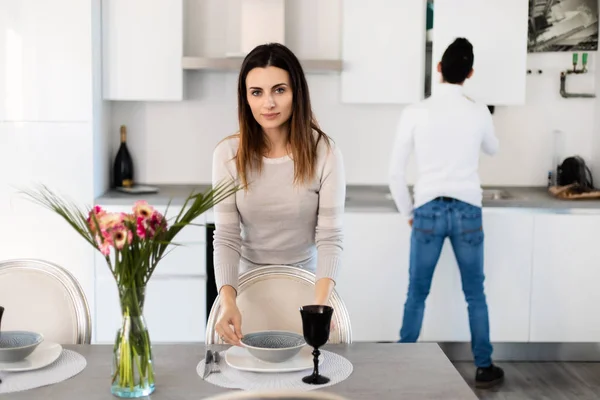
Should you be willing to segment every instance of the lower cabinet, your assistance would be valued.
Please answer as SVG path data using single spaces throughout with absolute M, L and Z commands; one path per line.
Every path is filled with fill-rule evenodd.
M 410 230 L 403 218 L 398 214 L 386 212 L 378 213 L 352 213 L 345 214 L 344 221 L 345 231 L 343 262 L 336 284 L 336 288 L 347 307 L 352 326 L 353 341 L 397 341 L 402 318 L 403 305 L 405 301 L 408 281 L 408 263 Z
M 156 276 L 151 278 L 146 290 L 146 300 L 144 310 L 144 314 L 148 327 L 152 343 L 187 342 L 203 342 L 205 337 L 206 321 L 206 281 L 204 277 L 174 277 Z M 96 281 L 96 308 L 95 343 L 113 343 L 121 323 L 121 312 L 115 279 L 102 277 Z
M 532 266 L 531 260 L 532 256 L 534 218 L 533 214 L 492 210 L 484 209 L 483 220 L 485 238 L 484 243 L 484 267 L 485 279 L 484 286 L 488 304 L 491 340 L 495 342 L 527 342 L 529 338 L 530 302 Z M 463 293 L 460 272 L 449 241 L 446 241 L 434 276 L 430 294 L 426 303 L 425 316 L 420 340 L 429 341 L 458 341 L 467 342 L 471 340 L 469 325 L 467 304 Z
M 537 216 L 535 226 L 535 240 L 533 248 L 533 274 L 531 320 L 531 342 L 598 342 L 600 338 L 600 259 L 599 255 L 600 243 L 600 215 L 548 214 Z
M 409 282 L 408 274 L 411 230 L 403 217 L 395 213 L 358 213 L 352 212 L 345 215 L 345 232 L 344 261 L 336 286 L 348 309 L 353 329 L 353 340 L 358 341 L 398 341 Z M 490 318 L 490 333 L 492 341 L 511 342 L 525 342 L 529 340 L 530 304 L 534 214 L 489 211 L 484 209 L 486 291 Z M 470 341 L 470 336 L 467 306 L 462 290 L 460 274 L 449 242 L 447 240 L 435 272 L 430 294 L 426 302 L 425 316 L 419 341 Z
M 524 210 L 484 208 L 485 256 L 485 287 L 490 317 L 490 335 L 492 342 L 596 342 L 600 336 L 600 319 L 596 310 L 600 300 L 597 243 L 600 237 L 600 215 L 537 213 Z M 343 263 L 336 282 L 336 289 L 346 304 L 352 325 L 354 341 L 398 341 L 409 282 L 410 229 L 404 218 L 397 213 L 383 212 L 347 212 L 345 216 L 345 233 Z M 154 343 L 204 341 L 206 325 L 206 238 L 190 230 L 184 235 L 185 247 L 176 249 L 162 261 L 147 288 L 144 314 Z M 461 277 L 451 246 L 448 240 L 444 246 L 426 305 L 423 326 L 419 340 L 437 342 L 470 342 L 470 335 L 467 304 L 462 289 Z M 121 322 L 121 314 L 116 285 L 101 255 L 96 253 L 95 303 L 93 333 L 93 343 L 113 343 Z

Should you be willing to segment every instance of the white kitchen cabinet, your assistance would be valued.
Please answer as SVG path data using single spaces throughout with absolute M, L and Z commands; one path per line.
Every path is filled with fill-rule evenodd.
M 0 121 L 31 122 L 71 122 L 92 121 L 92 55 L 91 50 L 92 36 L 92 16 L 91 1 L 75 0 L 56 0 L 50 1 L 28 0 L 2 0 L 0 4 Z
M 533 232 L 534 216 L 530 214 L 484 209 L 484 227 L 485 237 L 484 252 L 485 290 L 488 304 L 490 324 L 490 337 L 493 342 L 528 342 L 529 336 L 531 270 L 531 251 L 533 243 Z M 457 341 L 467 342 L 471 340 L 469 326 L 467 306 L 462 289 L 460 274 L 449 240 L 447 240 L 435 272 L 430 294 L 427 301 L 421 337 L 422 341 Z
M 285 44 L 285 0 L 241 0 L 241 14 L 240 27 L 241 33 L 240 37 L 242 54 L 247 54 L 258 45 L 274 42 L 278 43 Z
M 535 216 L 535 237 L 533 249 L 533 277 L 531 311 L 531 342 L 597 342 L 600 337 L 600 318 L 598 310 L 600 302 L 600 291 L 597 286 L 600 281 L 600 273 L 598 253 L 598 243 L 600 236 L 600 215 L 569 215 L 550 214 Z
M 146 299 L 144 309 L 144 314 L 149 330 L 151 341 L 155 343 L 190 342 L 204 342 L 206 325 L 206 279 L 202 277 L 156 277 L 151 279 L 146 289 Z M 96 320 L 94 326 L 95 338 L 93 343 L 113 343 L 122 320 L 116 283 L 113 278 L 96 278 Z
M 435 0 L 434 5 L 433 49 L 432 58 L 432 90 L 435 95 L 440 79 L 437 70 L 437 65 L 448 45 L 458 37 L 465 37 L 474 45 L 474 75 L 465 84 L 465 93 L 477 101 L 491 105 L 519 105 L 525 103 L 528 17 L 529 6 L 526 0 Z
M 426 0 L 371 0 L 366 7 L 364 0 L 344 0 L 342 15 L 342 48 L 343 70 L 341 74 L 341 98 L 343 103 L 372 104 L 405 104 L 421 100 L 424 96 L 426 16 Z
M 339 60 L 341 55 L 341 13 L 343 0 L 304 0 L 300 1 L 288 1 L 285 5 L 285 43 L 296 55 L 301 60 Z
M 103 99 L 110 100 L 164 101 L 183 100 L 183 71 L 182 67 L 183 47 L 183 0 L 102 0 L 103 25 Z
M 386 212 L 380 213 L 366 213 L 350 212 L 344 215 L 344 242 L 343 265 L 337 280 L 336 288 L 347 307 L 352 326 L 354 341 L 398 341 L 408 283 L 408 263 L 410 230 L 405 220 L 399 214 Z

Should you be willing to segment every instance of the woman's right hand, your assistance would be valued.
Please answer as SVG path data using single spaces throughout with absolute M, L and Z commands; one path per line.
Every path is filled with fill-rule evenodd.
M 234 299 L 233 301 L 224 301 L 222 305 L 222 311 L 215 328 L 221 339 L 228 344 L 239 346 L 240 344 L 240 339 L 243 337 L 241 329 L 241 325 L 242 319 L 241 314 Z

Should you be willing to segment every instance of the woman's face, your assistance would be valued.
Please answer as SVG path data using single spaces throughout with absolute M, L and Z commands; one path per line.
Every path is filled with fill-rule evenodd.
M 248 103 L 255 119 L 264 130 L 274 129 L 279 128 L 288 122 L 292 113 L 292 107 L 293 97 L 288 72 L 276 67 L 271 66 L 264 68 L 255 68 L 250 71 L 246 78 L 246 94 Z

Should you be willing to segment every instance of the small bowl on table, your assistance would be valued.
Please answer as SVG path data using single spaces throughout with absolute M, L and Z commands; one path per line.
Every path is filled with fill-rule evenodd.
M 3 363 L 19 362 L 29 356 L 44 339 L 42 334 L 28 331 L 2 331 L 0 334 L 0 362 Z
M 246 348 L 251 355 L 262 361 L 272 363 L 282 363 L 296 356 L 305 345 L 306 347 L 306 342 L 303 336 L 294 332 L 282 331 L 262 331 L 246 334 L 240 341 L 242 346 Z

